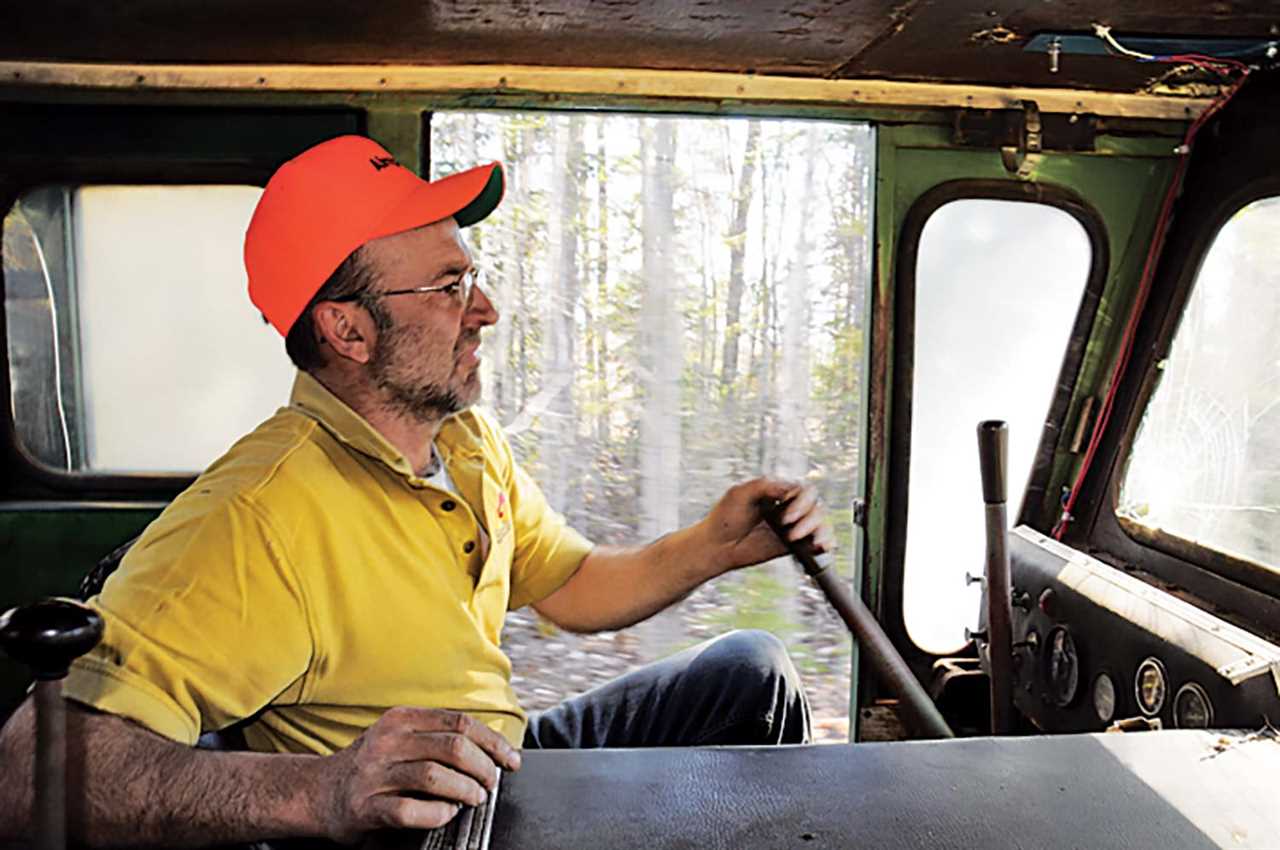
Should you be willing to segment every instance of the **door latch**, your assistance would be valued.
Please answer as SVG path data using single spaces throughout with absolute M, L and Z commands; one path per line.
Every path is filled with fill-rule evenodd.
M 1017 144 L 1001 146 L 1001 159 L 1006 170 L 1020 179 L 1028 179 L 1040 159 L 1043 141 L 1043 129 L 1038 105 L 1034 101 L 1024 100 L 1017 130 Z

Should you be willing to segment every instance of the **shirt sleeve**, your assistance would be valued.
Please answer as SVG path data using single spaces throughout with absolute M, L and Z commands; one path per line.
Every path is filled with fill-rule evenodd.
M 563 517 L 549 507 L 541 489 L 517 463 L 513 469 L 512 500 L 516 539 L 509 606 L 511 610 L 541 601 L 561 587 L 576 571 L 593 547 L 592 543 L 566 523 Z
M 104 640 L 92 652 L 76 661 L 64 683 L 64 694 L 77 702 L 130 719 L 169 739 L 192 745 L 203 731 L 221 729 L 252 716 L 286 691 L 300 689 L 312 656 L 313 640 L 297 579 L 271 526 L 252 504 L 236 497 L 207 508 L 183 495 L 151 525 L 90 604 L 102 614 L 105 624 Z

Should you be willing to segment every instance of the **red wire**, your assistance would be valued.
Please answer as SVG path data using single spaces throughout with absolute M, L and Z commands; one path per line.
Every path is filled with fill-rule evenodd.
M 1157 61 L 1169 63 L 1187 63 L 1196 65 L 1203 68 L 1213 68 L 1220 66 L 1238 71 L 1247 76 L 1250 69 L 1247 64 L 1234 59 L 1210 56 L 1202 54 L 1179 54 L 1175 55 L 1158 57 Z
M 1123 335 L 1120 355 L 1112 373 L 1109 387 L 1075 481 L 1069 492 L 1060 517 L 1051 533 L 1055 539 L 1061 540 L 1066 528 L 1074 519 L 1071 512 L 1082 488 L 1082 484 L 1092 464 L 1109 420 L 1121 377 L 1127 367 L 1136 335 L 1137 324 L 1148 297 L 1154 275 L 1155 261 L 1163 245 L 1164 239 L 1189 161 L 1191 148 L 1196 135 L 1208 120 L 1230 102 L 1245 82 L 1251 69 L 1232 60 L 1210 60 L 1239 66 L 1241 76 L 1225 94 L 1218 97 L 1189 127 L 1179 150 L 1180 158 L 1172 181 L 1164 199 L 1144 265 L 1138 293 Z M 1187 56 L 1161 58 L 1161 61 L 1183 61 L 1203 67 L 1211 57 Z

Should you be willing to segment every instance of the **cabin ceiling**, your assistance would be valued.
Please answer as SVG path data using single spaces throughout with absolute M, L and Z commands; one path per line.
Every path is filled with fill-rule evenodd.
M 860 78 L 1141 91 L 1169 68 L 1105 56 L 1063 56 L 1058 73 L 1050 73 L 1047 54 L 1023 51 L 1036 32 L 1088 32 L 1093 21 L 1109 24 L 1117 35 L 1280 37 L 1280 0 L 1043 0 L 1034 3 L 997 0 L 794 0 L 785 3 L 756 0 L 472 0 L 463 3 L 446 0 L 203 0 L 195 3 L 170 0 L 44 0 L 0 4 L 0 60 L 132 63 L 365 64 L 427 65 L 480 64 L 610 67 L 736 72 L 834 79 Z

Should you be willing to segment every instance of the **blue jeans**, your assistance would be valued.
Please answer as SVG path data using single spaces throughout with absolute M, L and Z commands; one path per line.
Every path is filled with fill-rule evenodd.
M 728 633 L 636 670 L 542 712 L 531 714 L 523 745 L 527 749 L 566 749 L 677 746 L 798 744 L 810 741 L 810 711 L 802 683 L 781 641 L 767 631 L 749 630 Z

